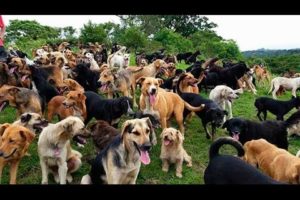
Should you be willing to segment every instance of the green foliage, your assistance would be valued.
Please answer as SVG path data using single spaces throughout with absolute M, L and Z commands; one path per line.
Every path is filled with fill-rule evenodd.
M 147 43 L 147 39 L 145 34 L 137 27 L 131 27 L 127 29 L 120 35 L 120 40 L 119 40 L 121 44 L 125 45 L 127 48 L 132 49 L 136 49 L 145 47 L 146 43 Z
M 85 23 L 83 28 L 81 28 L 81 33 L 79 38 L 82 42 L 86 44 L 89 42 L 96 43 L 94 42 L 103 43 L 107 43 L 108 39 L 108 37 L 104 27 L 103 24 L 95 24 L 90 21 L 86 24 Z

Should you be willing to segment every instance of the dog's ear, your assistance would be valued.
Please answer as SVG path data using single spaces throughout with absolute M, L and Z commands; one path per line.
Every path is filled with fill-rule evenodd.
M 181 144 L 184 140 L 184 136 L 178 129 L 176 132 L 178 138 Z
M 163 79 L 159 78 L 155 78 L 158 80 L 159 85 L 163 84 L 164 83 Z
M 12 95 L 14 95 L 20 91 L 21 91 L 20 88 L 16 87 L 11 87 L 13 88 L 8 89 L 8 92 Z
M 224 115 L 228 116 L 228 112 L 225 110 L 223 110 Z
M 82 93 L 78 93 L 77 95 L 79 100 L 84 101 L 86 100 L 86 96 Z
M 228 124 L 230 120 L 229 120 L 225 121 L 226 122 L 222 125 L 222 129 L 224 129 L 228 127 Z
M 157 59 L 157 60 L 154 61 L 154 65 L 157 69 L 158 68 L 161 66 L 160 62 L 161 61 Z
M 147 78 L 143 76 L 141 77 L 135 81 L 137 82 L 135 83 L 142 85 L 144 80 Z
M 73 121 L 70 121 L 64 124 L 63 127 L 66 133 L 67 132 L 72 132 L 73 131 L 73 127 L 76 122 L 72 120 Z
M 123 137 L 125 133 L 129 133 L 132 132 L 133 128 L 133 126 L 131 120 L 128 120 L 124 122 L 122 126 L 122 130 L 121 135 Z
M 225 97 L 226 93 L 226 88 L 223 88 L 220 93 L 221 95 L 221 97 Z
M 31 143 L 35 137 L 36 135 L 29 130 L 25 131 L 21 130 L 19 132 L 21 136 L 26 142 Z
M 164 128 L 161 133 L 160 136 L 160 138 L 163 138 L 163 135 L 166 129 L 167 128 Z
M 32 115 L 28 113 L 29 114 L 22 115 L 20 119 L 22 123 L 26 123 L 26 122 L 30 121 L 30 120 L 32 116 Z
M 23 66 L 26 65 L 26 61 L 23 59 L 21 59 L 22 64 Z
M 5 130 L 10 126 L 12 125 L 8 123 L 3 123 L 5 124 L 0 125 L 0 136 L 2 136 Z M 0 140 L 0 142 L 1 142 L 1 141 Z

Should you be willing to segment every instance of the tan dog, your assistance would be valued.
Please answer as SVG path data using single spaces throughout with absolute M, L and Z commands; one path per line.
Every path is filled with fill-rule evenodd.
M 8 104 L 13 107 L 17 109 L 17 116 L 19 116 L 24 113 L 27 112 L 34 112 L 39 114 L 42 115 L 42 111 L 41 104 L 38 94 L 33 91 L 26 88 L 21 88 L 12 86 L 4 85 L 0 88 L 0 112 L 3 111 Z
M 1 182 L 1 178 L 3 169 L 8 163 L 10 166 L 10 184 L 16 184 L 17 174 L 19 164 L 21 160 L 27 152 L 29 147 L 35 136 L 35 134 L 33 133 L 28 129 L 22 126 L 16 125 L 12 125 L 7 123 L 0 126 L 0 140 L 1 138 L 0 147 L 0 184 Z
M 258 139 L 260 140 L 255 140 L 249 141 L 244 144 L 245 153 L 244 160 L 250 164 L 256 167 L 257 165 L 264 172 L 276 180 L 287 183 L 296 184 L 300 184 L 300 158 L 296 157 L 287 151 L 279 148 L 263 139 Z
M 66 47 L 70 45 L 68 42 L 62 42 L 58 47 L 58 51 L 61 52 L 63 52 L 64 51 Z
M 183 161 L 186 161 L 188 167 L 192 167 L 192 159 L 187 153 L 183 147 L 183 143 L 184 137 L 181 132 L 173 128 L 167 128 L 162 131 L 162 132 L 160 136 L 162 140 L 162 142 L 160 158 L 162 161 L 162 170 L 166 172 L 168 172 L 170 163 L 175 163 L 176 165 L 176 176 L 180 178 L 182 178 L 182 169 Z
M 86 114 L 87 116 L 86 109 L 86 103 L 85 105 L 86 96 L 80 91 L 71 91 L 65 96 L 67 97 L 61 96 L 56 96 L 51 99 L 48 104 L 48 116 L 47 118 L 49 122 L 51 122 L 53 118 L 54 115 L 58 115 L 60 119 L 64 119 L 69 116 L 76 116 L 84 120 L 86 119 Z
M 252 69 L 253 69 L 254 72 L 259 83 L 267 81 L 267 83 L 270 83 L 271 76 L 270 75 L 269 71 L 268 71 L 264 68 L 259 65 L 254 65 Z
M 199 80 L 195 78 L 194 77 L 191 73 L 183 73 L 179 78 L 177 85 L 178 83 L 179 85 L 179 89 L 181 93 L 192 93 L 199 94 L 199 90 L 197 85 L 199 82 Z
M 67 88 L 63 89 L 66 91 L 78 91 L 83 93 L 84 92 L 84 88 L 76 81 L 72 79 L 66 79 L 62 82 L 66 85 Z
M 157 113 L 157 111 L 160 118 L 160 122 L 163 129 L 168 127 L 167 123 L 171 118 L 174 115 L 177 123 L 182 134 L 184 134 L 183 118 L 183 114 L 184 108 L 195 112 L 200 111 L 204 108 L 204 104 L 198 107 L 194 107 L 189 104 L 182 99 L 177 93 L 167 92 L 163 89 L 159 88 L 159 86 L 162 82 L 162 79 L 157 79 L 150 77 L 141 77 L 138 82 L 142 85 L 141 91 L 140 102 L 140 110 L 148 112 Z

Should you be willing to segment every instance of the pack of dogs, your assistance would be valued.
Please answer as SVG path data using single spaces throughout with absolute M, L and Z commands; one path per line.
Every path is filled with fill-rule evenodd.
M 0 184 L 4 166 L 10 166 L 10 184 L 17 184 L 18 169 L 24 159 L 29 156 L 29 149 L 32 143 L 36 143 L 41 171 L 41 184 L 49 184 L 49 174 L 56 184 L 65 184 L 73 182 L 73 174 L 79 171 L 86 159 L 80 151 L 89 141 L 94 147 L 93 158 L 87 160 L 91 168 L 81 179 L 80 184 L 135 184 L 142 165 L 146 167 L 151 163 L 151 151 L 156 145 L 160 146 L 161 171 L 168 173 L 170 166 L 174 164 L 176 177 L 183 178 L 186 168 L 193 166 L 192 155 L 184 147 L 186 129 L 189 129 L 189 120 L 195 116 L 200 119 L 206 138 L 212 140 L 208 154 L 209 162 L 204 172 L 204 184 L 300 184 L 300 153 L 293 155 L 288 150 L 290 136 L 300 136 L 300 110 L 292 114 L 285 121 L 284 116 L 294 108 L 300 109 L 300 98 L 295 94 L 300 85 L 298 78 L 277 77 L 271 80 L 271 74 L 264 66 L 256 65 L 249 69 L 244 62 L 223 61 L 221 66 L 218 62 L 219 58 L 211 58 L 205 61 L 197 58 L 201 53 L 200 51 L 181 53 L 174 55 L 166 54 L 165 48 L 152 53 L 136 52 L 136 66 L 130 65 L 130 52 L 126 47 L 114 43 L 110 52 L 105 45 L 90 43 L 79 47 L 79 53 L 73 52 L 68 41 L 55 46 L 45 46 L 32 51 L 32 61 L 27 54 L 17 49 L 9 48 L 7 62 L 0 62 L 0 115 L 8 106 L 16 110 L 15 122 L 0 124 Z M 248 90 L 257 96 L 255 79 L 260 84 L 270 84 L 273 99 L 267 96 L 257 97 L 253 103 L 257 110 L 257 121 L 234 116 L 234 102 Z M 222 155 L 218 152 L 223 145 L 230 145 L 237 151 L 237 155 Z M 277 100 L 277 96 L 288 90 L 292 91 L 291 100 Z M 191 66 L 184 70 L 175 67 L 183 61 Z M 229 137 L 217 137 L 217 129 L 223 130 Z M 268 111 L 276 116 L 276 120 L 267 120 Z M 209 90 L 208 99 L 201 94 Z

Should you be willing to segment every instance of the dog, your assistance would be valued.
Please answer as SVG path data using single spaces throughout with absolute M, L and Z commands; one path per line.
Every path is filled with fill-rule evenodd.
M 192 93 L 199 94 L 199 90 L 197 86 L 197 85 L 199 82 L 199 80 L 195 78 L 194 77 L 191 73 L 184 73 L 180 75 L 179 79 L 177 85 L 178 83 L 178 87 L 180 91 L 181 92 Z
M 273 99 L 277 99 L 276 92 L 279 90 L 280 86 L 284 88 L 283 89 L 287 90 L 291 90 L 292 92 L 292 96 L 296 97 L 296 91 L 300 86 L 300 77 L 298 78 L 291 78 L 281 77 L 277 77 L 273 79 L 272 79 L 271 83 L 271 87 L 268 93 L 269 95 L 272 92 Z
M 58 115 L 59 119 L 64 119 L 69 116 L 76 116 L 80 118 L 84 121 L 85 120 L 87 116 L 86 103 L 86 97 L 83 92 L 79 91 L 71 91 L 65 96 L 67 97 L 61 96 L 56 96 L 49 101 L 48 106 L 48 113 L 47 118 L 49 122 L 51 122 L 53 118 L 54 115 Z
M 94 56 L 92 53 L 87 52 L 86 54 L 85 52 L 85 55 L 88 59 L 90 63 L 90 69 L 94 71 L 99 71 L 100 69 L 98 63 L 95 61 Z
M 66 85 L 65 88 L 60 89 L 64 91 L 64 92 L 73 91 L 84 92 L 84 88 L 76 81 L 72 79 L 64 79 L 63 83 Z
M 27 152 L 30 145 L 34 139 L 35 138 L 35 134 L 28 129 L 22 126 L 18 125 L 13 125 L 6 123 L 0 126 L 0 140 L 1 138 L 0 147 L 0 184 L 1 182 L 1 178 L 2 172 L 4 167 L 8 164 L 10 165 L 10 184 L 16 184 L 17 174 L 18 168 L 21 160 L 25 155 Z
M 182 178 L 182 166 L 184 161 L 186 161 L 188 167 L 192 167 L 192 160 L 191 156 L 188 155 L 186 151 L 183 147 L 183 143 L 184 137 L 181 132 L 173 128 L 165 128 L 162 132 L 160 136 L 162 140 L 162 144 L 161 149 L 160 158 L 162 161 L 162 170 L 167 173 L 169 169 L 169 165 L 173 163 L 176 164 L 176 176 L 180 178 Z
M 41 101 L 38 95 L 38 94 L 33 91 L 26 88 L 21 88 L 12 86 L 4 85 L 0 88 L 0 112 L 4 110 L 7 105 L 9 105 L 17 109 L 17 115 L 18 117 L 22 114 L 26 112 L 33 112 L 42 115 Z
M 259 82 L 263 82 L 268 81 L 266 82 L 270 83 L 270 77 L 271 77 L 269 72 L 266 69 L 259 65 L 254 65 L 252 68 L 258 81 Z
M 237 141 L 227 137 L 219 138 L 211 144 L 209 152 L 209 162 L 207 167 L 204 172 L 204 180 L 205 184 L 284 184 L 279 182 L 266 175 L 261 172 L 254 167 L 248 164 L 243 160 L 240 157 L 244 155 L 244 150 L 242 145 Z M 228 144 L 234 147 L 237 151 L 239 157 L 229 155 L 220 155 L 219 150 L 224 144 Z
M 122 130 L 120 135 L 115 138 L 104 150 L 99 153 L 93 162 L 90 173 L 82 177 L 81 184 L 101 184 L 105 183 L 110 184 L 135 184 L 140 169 L 141 163 L 146 165 L 150 164 L 150 159 L 149 152 L 152 146 L 150 140 L 151 129 L 152 127 L 151 122 L 148 117 L 141 119 L 134 119 L 125 121 L 122 126 Z
M 85 120 L 85 124 L 89 124 L 87 123 L 94 117 L 98 120 L 102 120 L 106 121 L 111 125 L 117 127 L 119 121 L 121 116 L 124 114 L 131 114 L 133 113 L 132 106 L 132 102 L 130 98 L 126 97 L 120 97 L 116 99 L 105 99 L 101 98 L 98 94 L 90 91 L 88 91 L 83 94 L 86 96 L 86 102 L 85 100 L 86 106 L 87 116 Z
M 229 120 L 228 120 L 223 124 L 222 128 L 226 128 L 230 136 L 239 141 L 243 144 L 248 141 L 263 138 L 270 142 L 271 143 L 279 147 L 279 148 L 288 149 L 287 132 L 287 130 L 285 122 L 281 121 L 270 121 L 256 122 L 239 118 L 233 118 Z
M 82 154 L 76 151 L 71 148 L 70 139 L 78 137 L 85 137 L 88 133 L 85 129 L 84 123 L 77 117 L 70 116 L 65 119 L 55 124 L 48 123 L 50 124 L 43 129 L 39 137 L 38 144 L 38 151 L 42 173 L 42 184 L 48 184 L 48 174 L 52 173 L 56 182 L 62 184 L 66 184 L 66 181 L 72 182 L 72 178 L 71 174 L 79 169 L 81 165 L 81 160 Z M 79 141 L 83 141 L 80 138 Z
M 216 86 L 213 90 L 212 89 L 209 95 L 209 99 L 213 100 L 215 102 L 219 105 L 219 107 L 228 112 L 228 119 L 230 119 L 233 117 L 232 112 L 232 104 L 233 100 L 239 98 L 239 94 L 240 94 L 244 93 L 242 89 L 234 90 L 227 86 L 223 85 L 218 85 L 220 86 Z M 226 115 L 224 118 L 224 123 L 226 120 Z M 225 109 L 227 106 L 227 110 Z
M 295 135 L 300 136 L 300 112 L 299 110 L 297 111 L 290 116 L 285 122 L 287 127 L 288 136 L 290 136 Z
M 151 113 L 158 114 L 159 116 L 161 125 L 163 129 L 167 127 L 167 121 L 174 115 L 177 123 L 182 134 L 184 134 L 183 117 L 183 112 L 185 108 L 191 111 L 195 112 L 200 111 L 204 109 L 204 105 L 198 105 L 198 107 L 193 107 L 188 103 L 181 99 L 179 95 L 171 92 L 167 92 L 163 89 L 158 87 L 161 83 L 161 79 L 157 79 L 150 77 L 141 77 L 138 82 L 142 85 L 141 89 L 140 104 L 140 108 L 145 114 L 145 111 Z
M 258 166 L 262 171 L 276 180 L 282 182 L 292 184 L 300 184 L 300 158 L 293 155 L 286 150 L 277 147 L 264 139 L 259 139 L 257 140 L 252 140 L 245 143 L 244 146 L 245 153 L 244 158 L 245 161 L 253 166 Z
M 257 116 L 262 122 L 261 113 L 263 113 L 264 120 L 266 120 L 267 115 L 267 111 L 268 111 L 275 115 L 277 120 L 284 120 L 284 115 L 286 114 L 295 107 L 297 109 L 299 109 L 300 107 L 300 97 L 295 97 L 291 96 L 293 97 L 289 100 L 287 101 L 282 101 L 276 100 L 266 97 L 261 97 L 256 99 L 254 104 L 257 109 Z
M 23 126 L 29 129 L 31 132 L 36 134 L 36 135 L 41 132 L 44 127 L 48 126 L 48 121 L 46 120 L 40 115 L 36 113 L 32 113 L 26 112 L 27 113 L 23 113 L 18 120 L 13 123 L 12 125 L 18 125 Z

